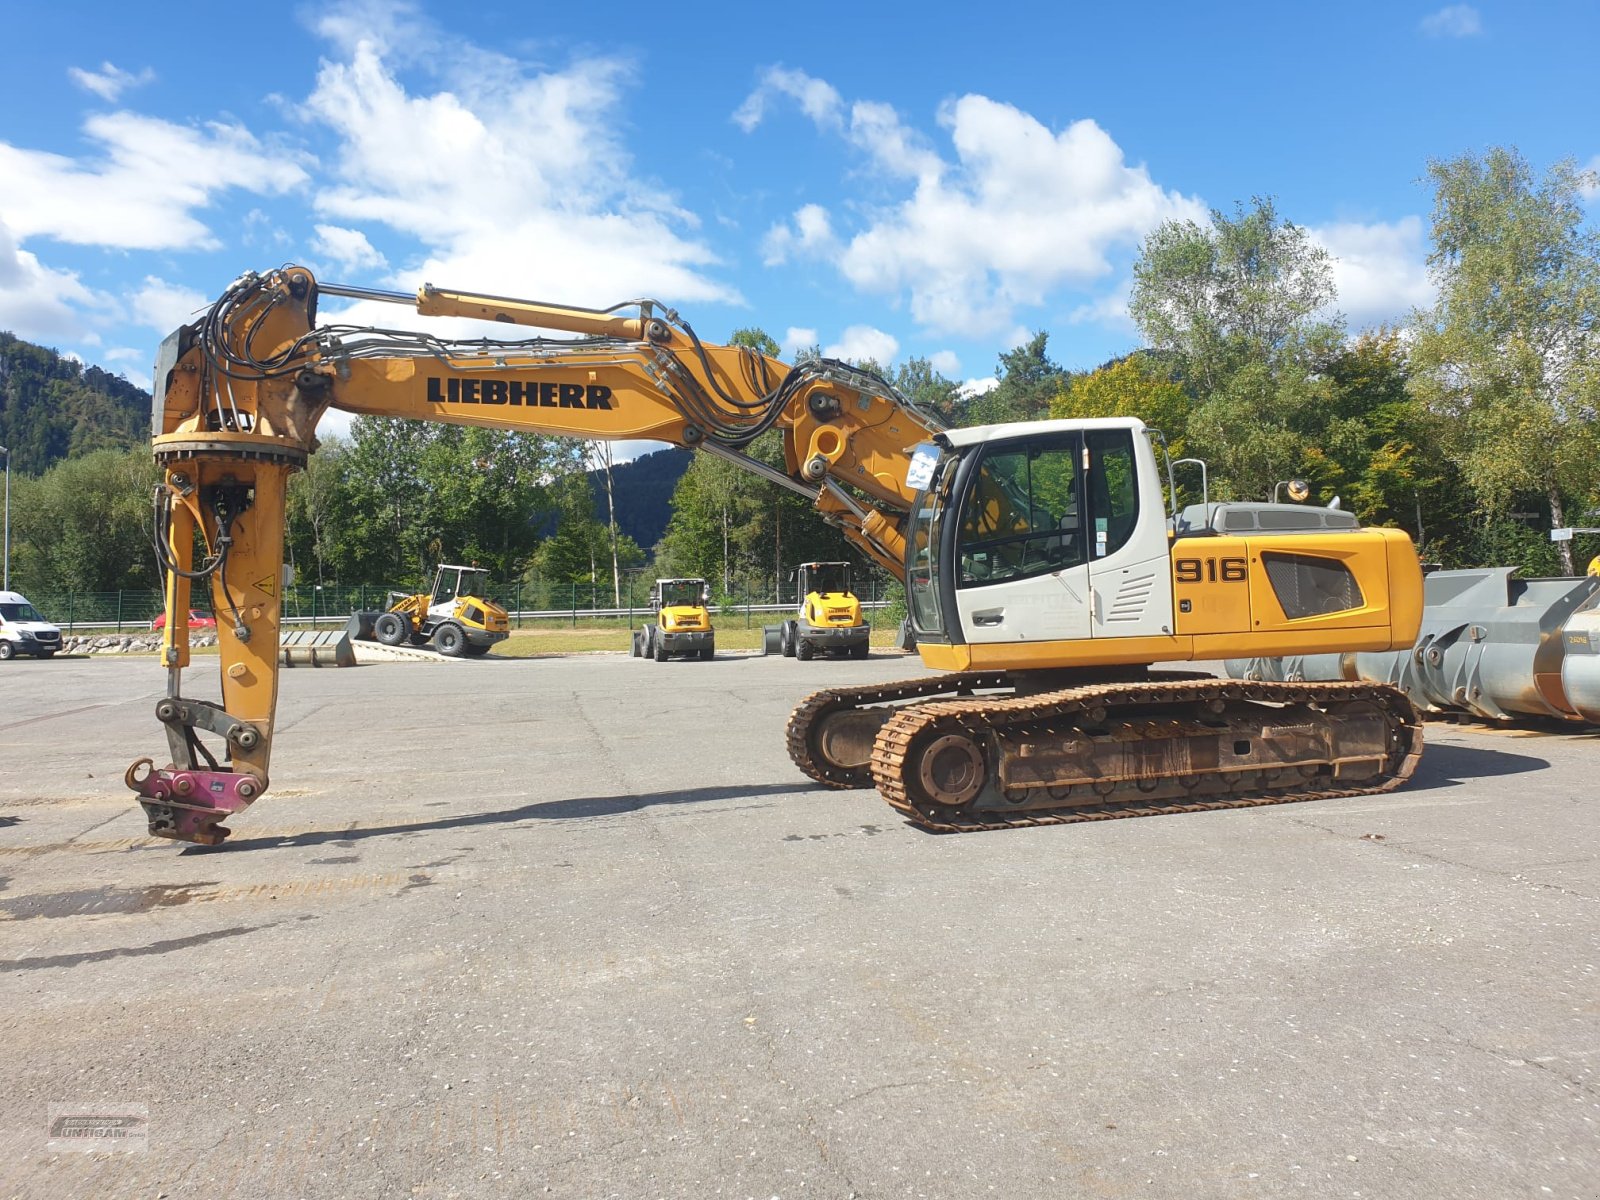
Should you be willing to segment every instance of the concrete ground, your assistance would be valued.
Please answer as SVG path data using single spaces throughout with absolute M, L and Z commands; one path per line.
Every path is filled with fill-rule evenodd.
M 781 730 L 790 707 L 813 687 L 919 673 L 915 660 L 882 653 L 863 663 L 744 657 L 660 665 L 611 655 L 285 672 L 272 789 L 214 850 L 151 841 L 120 777 L 132 758 L 167 755 L 152 710 L 165 678 L 150 658 L 0 663 L 0 1194 L 33 1197 L 1174 1197 L 1600 1197 L 1600 800 L 1600 745 L 1582 734 L 1522 736 L 1433 725 L 1418 778 L 1396 796 L 951 837 L 911 829 L 872 793 L 816 789 L 787 761 Z M 148 1151 L 87 1153 L 50 1148 L 52 1108 L 148 1116 Z M 204 666 L 189 690 L 213 695 Z

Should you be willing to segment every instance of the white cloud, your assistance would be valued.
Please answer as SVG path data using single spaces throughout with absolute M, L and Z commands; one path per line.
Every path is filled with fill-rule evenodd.
M 210 305 L 211 298 L 193 289 L 171 284 L 155 276 L 146 276 L 140 289 L 130 299 L 131 316 L 138 324 L 154 329 L 164 336 L 181 325 L 193 322 L 198 311 Z
M 1308 229 L 1312 238 L 1330 253 L 1338 305 L 1355 328 L 1404 320 L 1412 309 L 1432 305 L 1436 294 L 1428 276 L 1424 230 L 1421 218 L 1413 215 L 1392 223 L 1343 223 Z
M 109 298 L 90 290 L 71 272 L 53 270 L 41 264 L 35 255 L 20 248 L 4 220 L 0 218 L 0 327 L 26 340 L 48 342 L 58 338 L 82 341 L 84 321 L 78 309 L 105 310 L 111 307 Z
M 764 266 L 780 265 L 797 255 L 810 255 L 829 257 L 838 252 L 839 242 L 833 232 L 828 211 L 817 204 L 807 204 L 795 213 L 792 224 L 779 224 L 770 229 L 763 241 Z
M 353 41 L 348 61 L 325 63 L 304 109 L 338 136 L 340 149 L 332 183 L 316 196 L 318 211 L 349 229 L 385 225 L 424 246 L 415 266 L 390 278 L 406 291 L 424 281 L 498 294 L 543 296 L 575 304 L 603 305 L 643 294 L 683 301 L 739 301 L 738 291 L 707 274 L 719 261 L 706 243 L 684 233 L 697 223 L 669 197 L 631 177 L 632 162 L 617 139 L 619 100 L 630 71 L 619 59 L 588 58 L 561 70 L 529 74 L 515 61 L 431 34 L 428 44 L 446 51 L 432 56 L 448 85 L 428 94 L 408 92 L 387 60 L 385 38 L 362 36 L 359 23 L 339 28 Z M 417 44 L 412 38 L 394 38 L 396 45 Z
M 349 439 L 353 428 L 354 414 L 331 408 L 323 413 L 316 428 L 316 436 L 324 442 L 333 437 Z
M 780 347 L 783 357 L 791 361 L 801 352 L 820 345 L 818 332 L 815 328 L 789 327 L 780 342 Z
M 1092 323 L 1132 330 L 1136 328 L 1129 309 L 1129 292 L 1126 286 L 1116 292 L 1098 297 L 1088 303 L 1077 306 L 1069 315 L 1069 323 L 1075 324 Z
M 824 81 L 816 79 L 801 71 L 772 66 L 763 73 L 761 81 L 733 116 L 733 120 L 747 133 L 755 129 L 765 117 L 767 107 L 774 98 L 786 97 L 794 101 L 804 113 L 820 126 L 839 127 L 842 122 L 843 101 L 838 91 Z
M 961 372 L 961 363 L 959 357 L 951 350 L 940 350 L 929 356 L 929 364 L 936 371 L 947 378 L 956 378 Z
M 1472 5 L 1458 4 L 1444 7 L 1423 18 L 1419 24 L 1419 29 L 1428 36 L 1461 38 L 1477 35 L 1482 32 L 1482 24 L 1479 12 Z
M 1199 202 L 1154 184 L 1144 166 L 1129 166 L 1114 140 L 1092 120 L 1081 120 L 1056 133 L 1023 111 L 980 95 L 966 95 L 943 106 L 937 116 L 954 152 L 949 158 L 934 150 L 887 105 L 856 101 L 844 122 L 837 106 L 812 104 L 813 118 L 823 131 L 837 130 L 869 160 L 879 182 L 902 194 L 872 211 L 850 236 L 834 233 L 835 216 L 814 203 L 798 210 L 791 222 L 767 235 L 768 260 L 806 252 L 830 262 L 862 292 L 909 298 L 913 317 L 931 329 L 968 335 L 997 333 L 1014 323 L 1017 309 L 1043 304 L 1056 288 L 1082 285 L 1112 272 L 1111 251 L 1136 245 L 1153 227 L 1169 219 L 1206 220 L 1207 210 Z M 824 94 L 832 89 L 797 72 L 784 72 L 780 87 L 769 80 L 745 103 L 758 117 L 774 97 Z
M 1587 180 L 1581 184 L 1579 189 L 1581 197 L 1587 202 L 1592 203 L 1600 199 L 1600 154 L 1590 159 L 1583 169 L 1587 174 Z
M 839 340 L 823 348 L 824 357 L 856 362 L 871 360 L 885 369 L 892 364 L 899 350 L 899 341 L 888 333 L 871 326 L 853 325 L 844 330 Z
M 149 348 L 112 347 L 99 352 L 98 357 L 102 363 L 118 369 L 125 379 L 137 386 L 150 391 L 153 381 L 150 372 L 154 356 L 153 350 Z
M 299 155 L 264 147 L 242 126 L 212 122 L 198 129 L 124 111 L 90 117 L 83 126 L 87 137 L 102 148 L 95 160 L 80 160 L 0 143 L 0 215 L 20 241 L 42 236 L 76 244 L 127 249 L 211 249 L 219 243 L 195 213 L 231 188 L 277 194 L 298 186 L 308 178 Z
M 962 384 L 959 390 L 960 395 L 965 398 L 970 398 L 983 395 L 997 387 L 999 383 L 998 377 L 993 376 L 970 379 Z
M 318 224 L 315 228 L 316 238 L 313 244 L 313 251 L 329 260 L 335 265 L 349 270 L 382 269 L 388 265 L 384 256 L 374 248 L 363 232 L 334 225 Z
M 120 69 L 109 62 L 102 62 L 100 72 L 92 72 L 81 68 L 73 67 L 68 69 L 68 76 L 80 86 L 109 102 L 115 102 L 125 90 L 151 82 L 155 77 L 153 70 L 146 68 L 135 75 Z
M 375 46 L 385 55 L 411 47 L 439 44 L 433 38 L 434 32 L 417 14 L 415 4 L 408 0 L 341 0 L 318 12 L 314 21 L 314 30 L 348 56 L 363 44 Z

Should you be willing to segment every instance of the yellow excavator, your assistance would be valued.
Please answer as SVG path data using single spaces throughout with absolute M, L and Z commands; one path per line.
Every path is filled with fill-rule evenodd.
M 509 636 L 509 615 L 503 607 L 487 599 L 487 572 L 478 567 L 439 564 L 431 591 L 412 594 L 391 592 L 386 610 L 357 612 L 351 617 L 350 636 L 357 640 L 371 639 L 388 646 L 432 646 L 446 657 L 481 657 Z
M 239 277 L 205 313 L 164 340 L 154 372 L 154 452 L 162 472 L 154 512 L 166 592 L 166 696 L 156 706 L 172 761 L 136 760 L 125 773 L 156 835 L 209 845 L 228 836 L 223 822 L 266 792 L 278 677 L 279 592 L 288 476 L 305 464 L 326 409 L 603 439 L 655 439 L 717 455 L 807 496 L 859 551 L 904 581 L 919 655 L 938 675 L 820 691 L 797 706 L 787 725 L 787 747 L 799 770 L 829 787 L 874 787 L 915 825 L 938 832 L 994 829 L 1386 792 L 1411 775 L 1423 746 L 1417 711 L 1401 692 L 1381 683 L 1232 681 L 1157 664 L 1410 647 L 1421 622 L 1422 574 L 1413 545 L 1401 530 L 1361 528 L 1349 513 L 1294 505 L 1209 501 L 1180 507 L 1162 437 L 1136 419 L 1055 420 L 948 430 L 874 373 L 824 358 L 790 366 L 746 347 L 705 344 L 675 310 L 644 299 L 600 311 L 422 286 L 414 295 L 327 283 L 294 265 Z M 387 302 L 427 316 L 472 318 L 575 336 L 455 341 L 423 332 L 318 321 L 324 297 Z M 219 621 L 220 703 L 186 696 L 187 613 L 194 584 L 207 588 Z M 769 428 L 783 433 L 784 467 L 769 467 L 745 452 Z

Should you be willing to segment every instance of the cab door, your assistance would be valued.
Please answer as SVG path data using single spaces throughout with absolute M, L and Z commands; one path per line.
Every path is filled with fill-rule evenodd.
M 1090 636 L 1092 620 L 1086 531 L 1081 520 L 1083 440 L 1078 431 L 1061 431 L 988 444 L 966 478 L 956 542 L 955 606 L 965 640 L 973 645 L 1078 639 Z
M 1173 632 L 1173 584 L 1165 510 L 1147 435 L 1120 428 L 1085 430 L 1086 476 L 1084 482 L 1093 636 L 1098 638 L 1171 636 Z

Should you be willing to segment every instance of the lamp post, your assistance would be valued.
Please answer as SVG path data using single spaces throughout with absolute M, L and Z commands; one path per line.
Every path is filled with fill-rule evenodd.
M 9 591 L 9 505 L 10 453 L 8 447 L 0 446 L 0 454 L 5 454 L 4 483 L 4 532 L 3 565 L 3 582 L 0 582 L 0 590 Z

